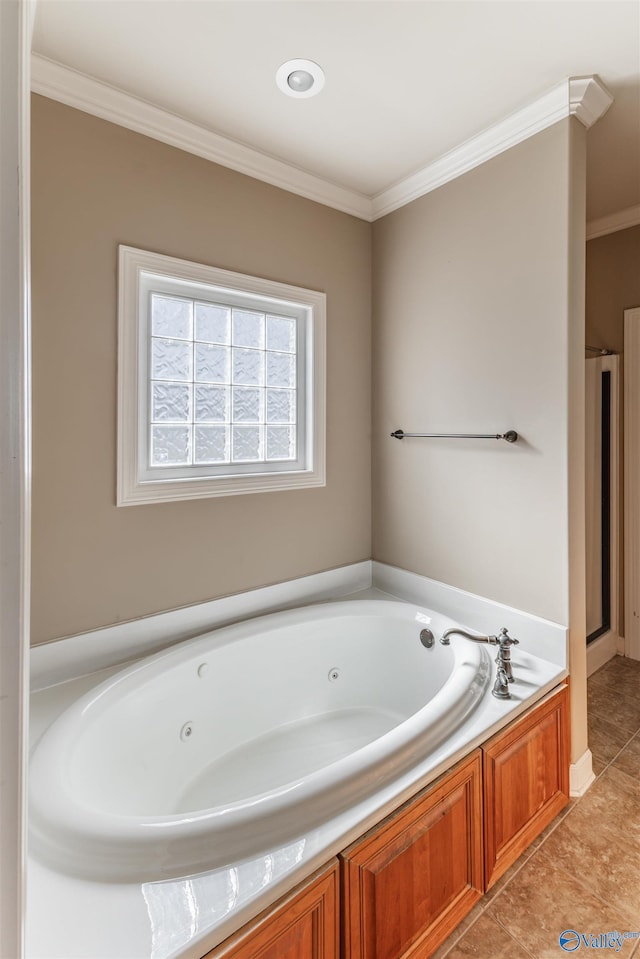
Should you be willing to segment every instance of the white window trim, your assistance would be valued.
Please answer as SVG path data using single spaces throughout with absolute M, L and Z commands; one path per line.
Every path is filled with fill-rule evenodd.
M 117 506 L 124 506 L 278 490 L 325 486 L 326 378 L 326 296 L 322 293 L 190 262 L 121 245 L 119 249 L 118 338 L 118 429 Z M 141 293 L 142 274 L 154 273 L 181 281 L 219 287 L 251 296 L 274 299 L 274 305 L 288 303 L 304 309 L 307 315 L 306 346 L 306 419 L 304 431 L 307 468 L 275 471 L 256 463 L 256 471 L 218 476 L 195 475 L 185 478 L 145 479 L 140 454 L 143 424 L 140 418 L 140 396 L 147 386 L 142 381 L 140 326 L 138 313 Z

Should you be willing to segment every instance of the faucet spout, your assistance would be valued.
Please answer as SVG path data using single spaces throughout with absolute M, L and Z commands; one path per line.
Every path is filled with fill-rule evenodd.
M 444 645 L 450 645 L 450 639 L 451 635 L 460 635 L 474 642 L 485 643 L 495 645 L 499 643 L 498 637 L 494 635 L 475 635 L 465 630 L 453 627 L 444 631 L 440 639 L 440 643 Z

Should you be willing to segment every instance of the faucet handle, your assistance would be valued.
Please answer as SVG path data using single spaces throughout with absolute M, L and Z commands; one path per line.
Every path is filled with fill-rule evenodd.
M 508 633 L 508 628 L 505 627 L 500 630 L 500 635 L 498 638 L 499 643 L 501 647 L 508 647 L 512 645 L 519 645 L 519 640 L 515 638 L 510 637 Z
M 498 666 L 496 678 L 492 690 L 492 695 L 499 699 L 511 699 L 511 694 L 509 688 L 509 678 L 507 672 L 503 666 Z
M 497 640 L 499 648 L 496 658 L 496 662 L 498 666 L 498 671 L 503 668 L 508 682 L 514 682 L 514 677 L 511 662 L 511 646 L 520 644 L 518 640 L 509 636 L 507 628 L 502 628 L 499 636 Z M 499 694 L 494 692 L 495 696 Z

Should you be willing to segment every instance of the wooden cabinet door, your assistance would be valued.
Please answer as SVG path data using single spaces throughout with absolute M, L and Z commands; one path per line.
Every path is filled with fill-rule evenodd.
M 569 801 L 569 737 L 568 688 L 564 686 L 557 692 L 552 694 L 502 733 L 497 734 L 483 746 L 484 760 L 485 857 L 485 880 L 487 889 L 495 882 Z
M 481 896 L 483 876 L 481 802 L 481 752 L 477 749 L 470 757 L 341 854 L 343 875 L 343 923 L 344 959 L 427 959 L 444 940 Z
M 339 959 L 339 864 L 335 859 L 330 867 L 298 891 L 293 893 L 258 917 L 256 921 L 207 954 L 202 959 Z

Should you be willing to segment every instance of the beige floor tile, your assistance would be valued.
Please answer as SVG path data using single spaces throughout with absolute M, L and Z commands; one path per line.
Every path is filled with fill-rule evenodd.
M 496 897 L 502 890 L 513 878 L 533 854 L 537 848 L 543 844 L 548 837 L 571 810 L 576 801 L 571 799 L 568 804 L 530 845 L 515 862 L 485 894 L 483 901 L 486 904 Z
M 607 903 L 615 903 L 619 914 L 627 917 L 627 921 L 640 921 L 640 784 L 622 771 L 610 766 L 543 845 L 542 851 L 560 867 L 579 878 L 592 893 Z
M 590 676 L 587 682 L 587 690 L 599 689 L 605 688 L 610 689 L 615 688 L 617 676 L 617 674 L 609 670 L 605 666 Z
M 601 758 L 596 754 L 592 754 L 592 768 L 593 774 L 597 777 L 601 775 L 607 767 L 609 763 Z
M 622 690 L 626 693 L 631 694 L 640 690 L 640 664 L 624 657 L 616 657 L 608 663 L 589 678 L 588 683 L 588 689 L 606 688 L 618 691 Z
M 512 937 L 536 959 L 555 959 L 564 954 L 559 944 L 559 937 L 564 930 L 571 929 L 581 934 L 596 934 L 615 930 L 630 931 L 629 918 L 620 907 L 604 903 L 573 875 L 560 866 L 557 860 L 547 852 L 549 842 L 572 820 L 570 815 L 527 863 L 488 908 L 485 915 L 494 918 L 504 926 Z M 624 959 L 629 959 L 636 944 L 629 939 L 615 955 Z M 575 862 L 571 872 L 576 872 Z M 584 874 L 582 864 L 579 871 Z
M 615 656 L 603 667 L 612 670 L 616 670 L 625 671 L 634 674 L 640 678 L 640 661 L 622 656 Z
M 606 768 L 608 764 L 600 761 L 596 758 L 592 758 L 592 771 L 595 777 L 599 777 Z
M 616 655 L 605 664 L 598 672 L 615 670 L 618 669 L 633 672 L 640 676 L 640 661 L 628 658 L 620 655 Z
M 531 844 L 528 851 L 532 852 L 544 843 L 548 837 L 559 825 L 563 820 L 574 808 L 578 800 L 571 798 L 566 806 L 543 831 Z
M 483 915 L 453 947 L 447 955 L 447 959 L 502 959 L 531 959 L 530 954 L 503 928 L 489 916 Z
M 519 858 L 497 881 L 484 895 L 483 901 L 486 905 L 495 898 L 515 876 L 528 860 L 534 852 L 533 848 L 529 847 Z
M 571 810 L 577 801 L 572 799 L 565 809 L 560 812 L 544 831 L 540 834 L 520 857 L 486 893 L 480 901 L 433 956 L 432 959 L 442 959 L 469 927 L 475 923 L 489 903 L 497 896 L 522 868 L 535 851 L 553 831 Z
M 448 954 L 451 949 L 481 915 L 485 907 L 484 899 L 478 902 L 462 921 L 454 931 L 431 957 L 431 959 L 444 959 L 444 956 Z
M 590 711 L 588 726 L 588 742 L 593 758 L 593 769 L 596 775 L 600 774 L 608 764 L 629 741 L 631 737 L 629 732 L 604 719 Z
M 634 767 L 631 753 L 628 759 L 628 766 L 632 771 L 631 773 L 626 772 L 615 762 L 611 764 L 604 776 L 605 784 L 611 783 L 614 788 L 621 791 L 624 795 L 632 804 L 632 808 L 627 812 L 637 816 L 640 805 L 640 778 L 633 772 Z M 622 834 L 628 836 L 627 823 L 623 822 L 621 826 Z M 634 750 L 637 750 L 634 740 Z
M 627 682 L 622 679 L 611 692 L 610 701 L 614 707 L 618 701 L 625 704 L 638 706 L 640 703 L 640 685 L 637 681 Z
M 613 763 L 576 805 L 571 822 L 582 822 L 593 834 L 604 835 L 610 839 L 618 839 L 624 842 L 636 841 L 640 853 L 640 779 L 625 772 Z
M 624 748 L 622 752 L 618 755 L 613 764 L 615 768 L 636 779 L 640 779 L 640 735 L 637 734 Z
M 588 706 L 588 714 L 592 721 L 596 719 L 613 725 L 630 736 L 634 735 L 640 728 L 640 693 L 631 695 L 618 690 L 613 692 L 607 689 L 598 688 L 589 690 L 587 698 Z

